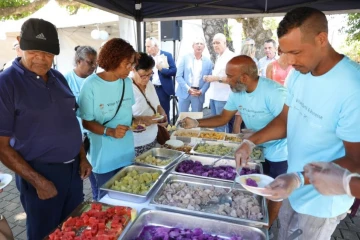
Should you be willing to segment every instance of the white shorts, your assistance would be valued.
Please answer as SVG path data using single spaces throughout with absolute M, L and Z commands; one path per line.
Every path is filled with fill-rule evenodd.
M 284 200 L 281 208 L 279 214 L 280 227 L 278 235 L 278 240 L 286 240 L 292 233 L 298 229 L 301 229 L 304 233 L 294 240 L 329 240 L 336 228 L 340 221 L 345 218 L 347 213 L 345 213 L 333 218 L 320 218 L 308 215 L 295 212 L 291 206 L 289 200 Z

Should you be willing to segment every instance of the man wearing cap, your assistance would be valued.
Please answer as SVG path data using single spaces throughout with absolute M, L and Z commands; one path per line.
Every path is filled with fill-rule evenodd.
M 59 43 L 57 31 L 54 25 L 41 19 L 31 19 L 24 22 L 21 29 L 21 35 L 18 39 L 23 53 L 22 57 L 15 60 L 10 68 L 0 75 L 0 158 L 4 165 L 16 173 L 16 184 L 20 194 L 20 199 L 27 216 L 27 234 L 29 240 L 37 240 L 42 239 L 69 215 L 83 200 L 83 184 L 82 179 L 87 178 L 91 171 L 91 167 L 87 160 L 82 144 L 82 138 L 79 124 L 75 113 L 77 106 L 73 95 L 63 75 L 51 67 L 55 55 L 59 54 Z
M 16 58 L 15 59 L 18 57 L 21 57 L 22 55 L 22 50 L 20 48 L 18 40 L 16 40 L 13 44 L 13 48 L 11 49 L 15 50 L 16 54 Z M 4 65 L 3 70 L 4 70 L 10 67 L 12 64 L 14 60 L 12 60 L 8 62 Z
M 204 39 L 200 37 L 196 37 L 193 41 L 193 45 L 192 45 L 194 52 L 186 55 L 180 60 L 177 67 L 176 80 L 179 85 L 176 91 L 176 96 L 179 97 L 179 112 L 188 112 L 191 104 L 192 112 L 202 112 L 206 92 L 209 87 L 209 83 L 205 82 L 202 78 L 206 75 L 211 75 L 213 65 L 209 57 L 203 56 L 203 52 L 205 47 L 205 43 Z

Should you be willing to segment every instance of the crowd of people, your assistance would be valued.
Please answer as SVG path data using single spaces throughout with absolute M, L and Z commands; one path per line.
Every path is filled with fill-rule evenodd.
M 235 154 L 237 168 L 245 166 L 249 160 L 252 149 L 257 145 L 263 146 L 266 160 L 263 164 L 265 174 L 276 179 L 263 190 L 268 196 L 270 226 L 278 217 L 281 225 L 278 239 L 285 239 L 297 229 L 304 231 L 298 239 L 330 239 L 337 225 L 345 216 L 355 197 L 359 197 L 360 167 L 360 100 L 360 66 L 345 56 L 336 52 L 329 43 L 326 16 L 320 11 L 306 6 L 288 12 L 277 28 L 279 46 L 272 38 L 264 42 L 265 56 L 258 61 L 255 56 L 256 47 L 253 39 L 245 39 L 241 52 L 238 56 L 227 47 L 225 34 L 215 33 L 212 43 L 218 59 L 213 63 L 203 52 L 206 44 L 202 37 L 195 37 L 192 44 L 193 51 L 180 59 L 177 66 L 171 54 L 160 49 L 160 44 L 156 38 L 150 37 L 145 40 L 146 53 L 137 52 L 126 40 L 119 38 L 110 39 L 98 51 L 88 45 L 75 47 L 74 69 L 64 74 L 52 69 L 53 58 L 60 53 L 60 47 L 56 27 L 48 21 L 31 18 L 24 23 L 14 48 L 17 52 L 17 57 L 0 75 L 0 160 L 7 167 L 15 172 L 21 203 L 27 215 L 26 226 L 29 240 L 42 239 L 61 222 L 83 201 L 83 180 L 89 176 L 94 200 L 99 200 L 103 195 L 99 188 L 124 167 L 132 164 L 135 157 L 156 146 L 159 128 L 166 126 L 169 120 L 170 98 L 175 94 L 179 99 L 179 112 L 202 112 L 206 93 L 209 98 L 212 117 L 200 119 L 186 118 L 180 122 L 183 128 L 210 127 L 221 132 L 239 132 L 241 122 L 252 132 L 240 145 Z M 145 132 L 133 132 L 133 125 L 145 125 Z M 173 83 L 173 77 L 178 84 L 176 92 Z

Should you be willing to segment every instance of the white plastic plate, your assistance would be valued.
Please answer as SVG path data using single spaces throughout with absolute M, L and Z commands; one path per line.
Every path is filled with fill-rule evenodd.
M 6 187 L 12 180 L 12 175 L 4 173 L 0 173 L 0 189 L 2 189 Z
M 167 141 L 166 140 L 166 144 L 176 148 L 184 146 L 184 142 L 180 140 L 171 139 Z
M 151 119 L 155 121 L 163 119 L 165 117 L 162 115 L 158 117 L 154 116 L 153 117 L 155 118 Z
M 245 175 L 236 177 L 236 181 L 242 185 L 245 189 L 257 195 L 264 196 L 272 196 L 267 194 L 262 193 L 262 192 L 268 184 L 275 180 L 271 177 L 263 174 L 248 174 L 250 175 Z M 246 179 L 249 178 L 255 178 L 258 185 L 258 187 L 256 187 L 250 186 L 246 184 Z M 275 200 L 277 201 L 281 201 L 284 199 L 279 199 L 281 200 Z

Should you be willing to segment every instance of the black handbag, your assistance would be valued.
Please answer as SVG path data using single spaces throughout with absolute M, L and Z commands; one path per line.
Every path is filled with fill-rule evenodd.
M 104 126 L 112 120 L 114 119 L 118 112 L 120 108 L 123 101 L 125 90 L 125 79 L 124 82 L 122 93 L 121 99 L 116 111 L 113 117 L 109 120 L 104 122 L 102 125 L 104 125 Z M 87 133 L 84 133 L 85 136 L 84 139 L 83 143 L 84 147 L 86 153 L 88 153 L 90 149 L 90 141 Z

